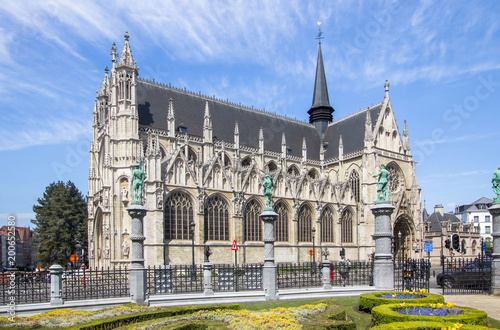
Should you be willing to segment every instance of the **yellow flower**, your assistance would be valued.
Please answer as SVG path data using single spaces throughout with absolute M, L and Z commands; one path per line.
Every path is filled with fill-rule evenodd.
M 398 294 L 393 294 L 392 296 L 394 299 L 397 295 Z
M 453 303 L 452 302 L 448 302 L 448 304 L 446 305 L 448 308 L 452 308 L 453 307 Z
M 436 308 L 436 304 L 430 304 L 431 309 L 432 308 Z
M 399 305 L 402 307 L 406 306 L 405 305 L 405 302 L 404 302 Z
M 409 291 L 405 289 L 403 292 L 404 294 L 408 294 L 409 292 Z
M 420 289 L 420 293 L 426 294 L 424 293 L 426 293 L 426 289 Z
M 410 293 L 412 294 L 416 294 L 415 290 L 414 290 Z
M 442 308 L 443 306 L 443 304 L 442 303 L 438 303 L 437 306 L 437 308 Z

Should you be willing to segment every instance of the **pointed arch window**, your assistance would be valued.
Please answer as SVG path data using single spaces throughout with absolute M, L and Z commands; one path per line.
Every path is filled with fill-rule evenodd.
M 298 223 L 298 241 L 301 242 L 311 242 L 312 240 L 311 230 L 312 228 L 312 221 L 311 210 L 309 206 L 308 205 L 304 205 L 300 208 L 299 212 Z
M 351 189 L 353 196 L 356 202 L 360 202 L 360 189 L 359 174 L 356 172 L 358 171 L 353 170 L 349 178 L 349 185 Z
M 204 210 L 205 216 L 204 214 L 205 240 L 229 240 L 229 208 L 226 202 L 219 196 L 215 196 L 207 199 Z
M 352 213 L 349 209 L 345 209 L 342 213 L 341 222 L 341 237 L 342 243 L 352 243 L 352 217 L 353 219 Z
M 247 204 L 245 208 L 244 216 L 245 230 L 245 241 L 262 241 L 262 225 L 259 216 L 262 212 L 262 207 L 255 199 L 251 199 Z
M 334 215 L 332 210 L 330 207 L 326 207 L 321 216 L 321 241 L 324 242 L 334 242 Z
M 165 239 L 190 239 L 191 237 L 189 229 L 189 225 L 193 220 L 193 209 L 192 202 L 189 196 L 181 192 L 175 192 L 166 199 L 164 211 L 164 235 Z
M 300 175 L 300 173 L 298 169 L 295 165 L 293 165 L 289 167 L 287 173 L 295 177 Z
M 274 205 L 275 212 L 278 214 L 278 218 L 276 222 L 274 227 L 275 231 L 275 237 L 276 241 L 279 241 L 284 242 L 288 241 L 288 210 L 284 202 L 279 202 Z
M 251 161 L 252 162 L 250 157 L 248 157 L 244 158 L 241 162 L 241 166 L 243 167 L 247 167 L 251 165 Z

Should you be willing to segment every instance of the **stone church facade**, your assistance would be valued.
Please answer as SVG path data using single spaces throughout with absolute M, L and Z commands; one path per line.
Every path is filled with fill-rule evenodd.
M 406 123 L 401 134 L 396 121 L 386 82 L 383 100 L 344 118 L 333 120 L 334 109 L 330 106 L 320 42 L 314 91 L 309 123 L 294 120 L 209 96 L 138 78 L 138 67 L 132 56 L 128 34 L 119 56 L 113 43 L 111 70 L 107 69 L 93 109 L 93 138 L 90 149 L 88 212 L 89 258 L 91 267 L 127 266 L 131 260 L 131 219 L 126 210 L 131 200 L 130 177 L 134 164 L 141 163 L 146 174 L 144 206 L 149 210 L 144 219 L 145 265 L 191 264 L 193 249 L 196 264 L 202 263 L 205 245 L 212 249 L 212 263 L 234 263 L 234 253 L 231 249 L 233 241 L 238 242 L 238 263 L 255 263 L 263 260 L 263 226 L 258 217 L 265 206 L 261 183 L 267 173 L 273 175 L 274 191 L 274 208 L 279 217 L 275 224 L 275 262 L 297 262 L 312 261 L 311 251 L 314 245 L 314 258 L 319 261 L 321 248 L 330 250 L 330 259 L 338 259 L 340 248 L 345 248 L 347 259 L 368 261 L 374 249 L 374 218 L 370 210 L 376 197 L 377 180 L 371 175 L 377 173 L 381 164 L 386 164 L 390 174 L 389 184 L 391 201 L 395 208 L 392 218 L 394 235 L 403 232 L 407 246 L 414 242 L 423 246 L 421 194 L 411 153 Z

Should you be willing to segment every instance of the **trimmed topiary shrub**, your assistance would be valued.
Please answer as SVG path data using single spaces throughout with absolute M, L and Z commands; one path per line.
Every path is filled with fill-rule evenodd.
M 376 326 L 370 328 L 370 330 L 415 330 L 419 329 L 426 330 L 432 330 L 453 329 L 455 324 L 451 323 L 439 322 L 425 322 L 419 321 L 417 322 L 396 322 L 384 324 Z M 460 323 L 462 325 L 459 330 L 486 330 L 491 328 L 485 326 L 464 324 Z
M 394 292 L 374 292 L 361 294 L 359 300 L 359 309 L 367 312 L 371 311 L 373 307 L 385 304 L 397 304 L 405 302 L 429 304 L 430 303 L 444 303 L 444 298 L 442 295 L 430 293 L 427 292 L 423 293 L 418 292 L 417 294 L 423 296 L 422 298 L 408 299 L 400 299 L 382 298 L 380 297 L 389 294 L 399 294 L 402 292 Z
M 413 315 L 401 314 L 397 311 L 404 308 L 421 307 L 429 308 L 429 304 L 407 304 L 394 304 L 380 305 L 373 308 L 371 312 L 374 324 L 382 324 L 396 322 L 428 321 L 437 321 L 452 324 L 456 323 L 478 325 L 488 325 L 488 317 L 486 312 L 474 308 L 455 306 L 454 308 L 462 311 L 462 313 L 458 315 L 450 315 L 442 316 L 432 315 L 428 316 L 420 315 Z
M 352 330 L 356 330 L 356 324 L 351 320 L 347 314 L 343 305 L 333 299 L 325 299 L 318 302 L 327 304 L 327 309 L 323 312 L 314 316 L 310 317 L 307 322 L 302 323 L 302 330 L 320 330 L 329 329 Z

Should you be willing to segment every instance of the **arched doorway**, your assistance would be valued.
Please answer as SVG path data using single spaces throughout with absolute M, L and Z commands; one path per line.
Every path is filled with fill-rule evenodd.
M 397 218 L 394 224 L 393 234 L 394 238 L 394 246 L 395 250 L 394 252 L 397 259 L 401 258 L 403 255 L 403 252 L 406 257 L 413 257 L 413 251 L 412 249 L 413 243 L 416 239 L 415 234 L 415 230 L 413 222 L 409 215 L 405 214 L 400 214 Z

